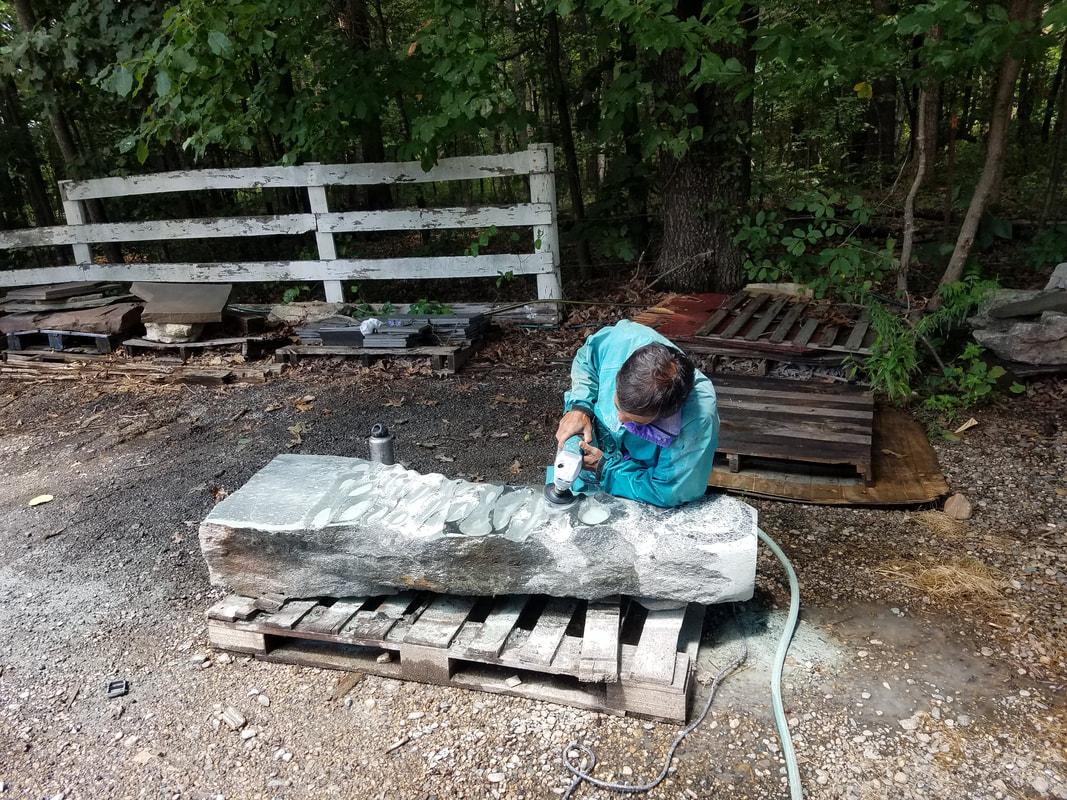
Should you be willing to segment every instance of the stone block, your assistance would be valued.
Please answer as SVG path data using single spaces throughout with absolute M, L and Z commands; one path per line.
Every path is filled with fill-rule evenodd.
M 543 499 L 542 488 L 473 483 L 352 458 L 282 454 L 214 508 L 200 527 L 200 542 L 212 583 L 250 597 L 273 595 L 295 598 L 376 595 L 414 589 L 461 595 L 533 594 L 592 599 L 621 594 L 704 604 L 749 599 L 753 594 L 757 542 L 755 509 L 734 498 L 716 494 L 675 509 L 665 509 L 603 494 L 585 497 L 564 508 L 552 507 Z
M 1067 291 L 1044 291 L 1000 290 L 991 294 L 983 303 L 979 314 L 968 319 L 974 340 L 1004 360 L 1036 365 L 1054 365 L 1067 364 L 1067 315 L 1058 309 L 1067 307 Z

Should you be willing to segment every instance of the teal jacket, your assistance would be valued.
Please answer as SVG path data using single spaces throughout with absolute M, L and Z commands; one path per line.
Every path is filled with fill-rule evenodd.
M 626 430 L 619 422 L 614 400 L 617 373 L 632 351 L 651 342 L 678 348 L 646 325 L 628 321 L 622 321 L 590 336 L 576 354 L 571 369 L 572 388 L 564 396 L 566 412 L 575 408 L 593 412 L 594 445 L 604 451 L 598 490 L 663 507 L 672 507 L 701 497 L 707 489 L 718 439 L 719 423 L 716 395 L 710 379 L 696 370 L 694 387 L 682 408 L 680 435 L 667 448 L 661 447 Z M 583 471 L 581 491 L 597 491 L 596 478 L 590 471 Z

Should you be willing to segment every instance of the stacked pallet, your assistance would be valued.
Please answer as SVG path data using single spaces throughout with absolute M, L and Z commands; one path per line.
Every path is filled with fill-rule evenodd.
M 44 286 L 24 287 L 11 290 L 0 305 L 0 311 L 7 312 L 0 319 L 0 332 L 5 335 L 7 349 L 15 351 L 44 348 L 58 351 L 82 347 L 104 354 L 111 353 L 119 335 L 140 323 L 141 304 L 128 301 L 133 295 L 121 295 L 121 285 L 101 282 L 77 282 Z
M 563 704 L 609 713 L 658 719 L 680 724 L 685 723 L 705 608 L 695 603 L 653 611 L 624 596 L 595 601 L 524 595 L 503 595 L 491 599 L 404 591 L 392 596 L 291 600 L 280 604 L 268 598 L 231 595 L 207 610 L 208 636 L 214 647 L 250 654 L 261 660 L 353 671 Z
M 275 357 L 295 363 L 304 356 L 327 356 L 358 357 L 366 366 L 372 357 L 389 356 L 430 357 L 434 371 L 451 374 L 459 370 L 477 348 L 489 325 L 489 316 L 482 313 L 434 315 L 409 314 L 378 315 L 379 324 L 375 332 L 364 334 L 360 329 L 358 320 L 353 319 L 350 324 L 336 318 L 296 329 L 301 344 L 280 349 Z

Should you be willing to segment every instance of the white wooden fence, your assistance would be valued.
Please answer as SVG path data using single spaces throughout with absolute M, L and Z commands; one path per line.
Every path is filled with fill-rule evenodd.
M 561 289 L 553 145 L 536 143 L 523 152 L 493 156 L 441 159 L 435 167 L 425 172 L 418 162 L 324 165 L 189 171 L 63 182 L 59 184 L 67 225 L 0 232 L 0 249 L 72 245 L 74 265 L 0 271 L 0 287 L 79 281 L 209 282 L 323 281 L 328 302 L 342 302 L 342 280 L 496 277 L 501 273 L 536 275 L 539 300 L 561 300 Z M 281 215 L 95 224 L 86 223 L 85 200 L 176 192 L 259 188 L 304 188 L 308 194 L 310 213 Z M 330 213 L 325 187 L 471 180 L 528 175 L 530 202 L 505 206 L 461 207 Z M 94 263 L 89 245 L 103 243 L 300 234 L 314 232 L 318 250 L 318 260 L 190 263 Z M 532 227 L 533 252 L 486 255 L 366 259 L 338 259 L 333 234 L 351 232 L 477 228 Z

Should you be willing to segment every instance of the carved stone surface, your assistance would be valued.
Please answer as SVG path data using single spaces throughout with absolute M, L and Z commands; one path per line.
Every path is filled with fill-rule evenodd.
M 467 482 L 350 457 L 279 455 L 240 489 L 218 504 L 200 526 L 200 543 L 213 583 L 247 596 L 332 597 L 385 594 L 413 588 L 460 595 L 535 594 L 593 599 L 619 594 L 705 604 L 749 599 L 753 594 L 757 542 L 755 510 L 737 499 L 715 494 L 676 509 L 664 509 L 602 494 L 583 498 L 563 509 L 548 507 L 540 487 L 517 487 Z

